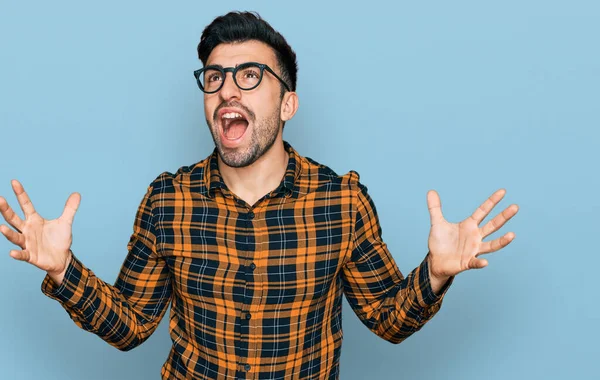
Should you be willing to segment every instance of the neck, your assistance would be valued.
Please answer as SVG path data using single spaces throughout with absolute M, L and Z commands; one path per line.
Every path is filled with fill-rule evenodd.
M 271 148 L 252 164 L 248 166 L 239 168 L 227 166 L 219 157 L 218 159 L 219 169 L 223 179 L 228 188 L 237 196 L 242 199 L 248 204 L 253 205 L 259 199 L 276 188 L 280 183 L 285 173 L 287 167 L 289 156 L 284 147 L 282 139 L 278 138 Z

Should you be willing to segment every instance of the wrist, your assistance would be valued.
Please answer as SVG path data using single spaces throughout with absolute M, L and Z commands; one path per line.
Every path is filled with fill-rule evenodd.
M 442 275 L 436 274 L 434 270 L 432 270 L 431 260 L 431 256 L 429 254 L 427 258 L 428 262 L 428 271 L 429 279 L 432 290 L 434 294 L 438 295 L 440 291 L 450 278 L 451 276 Z
M 60 286 L 66 274 L 66 272 L 72 260 L 72 254 L 71 250 L 69 250 L 67 259 L 65 261 L 65 265 L 63 269 L 59 271 L 47 271 L 48 276 L 54 281 L 56 285 Z

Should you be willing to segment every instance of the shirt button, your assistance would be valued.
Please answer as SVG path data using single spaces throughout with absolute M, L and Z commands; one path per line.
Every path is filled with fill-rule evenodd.
M 251 314 L 250 313 L 246 313 L 245 317 L 248 321 L 249 320 L 251 319 Z
M 248 371 L 252 368 L 251 367 L 249 364 L 246 364 L 244 367 L 245 370 Z
M 252 219 L 256 216 L 255 215 L 252 211 L 247 214 L 248 219 Z
M 251 263 L 250 268 L 253 272 L 256 268 L 256 264 L 255 263 Z

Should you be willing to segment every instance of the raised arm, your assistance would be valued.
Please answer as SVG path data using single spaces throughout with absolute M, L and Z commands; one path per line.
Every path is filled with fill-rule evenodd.
M 134 224 L 134 230 L 128 245 L 128 252 L 115 285 L 110 285 L 96 277 L 71 251 L 71 227 L 80 197 L 76 194 L 70 196 L 62 216 L 54 220 L 45 220 L 37 213 L 23 188 L 17 181 L 13 181 L 13 187 L 25 215 L 24 221 L 10 208 L 4 199 L 0 197 L 0 210 L 4 218 L 15 230 L 2 226 L 0 230 L 8 240 L 20 247 L 10 253 L 13 258 L 30 263 L 47 272 L 41 288 L 46 295 L 59 301 L 77 325 L 86 330 L 94 333 L 112 345 L 122 350 L 132 349 L 147 339 L 155 330 L 165 311 L 172 295 L 167 265 L 157 254 L 155 247 L 156 240 L 151 200 L 152 187 L 150 187 L 139 207 Z

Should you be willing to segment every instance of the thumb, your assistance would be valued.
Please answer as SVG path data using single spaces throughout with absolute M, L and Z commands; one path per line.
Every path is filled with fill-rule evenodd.
M 81 197 L 79 193 L 72 193 L 67 200 L 65 206 L 64 210 L 61 216 L 63 218 L 67 221 L 69 225 L 72 225 L 74 218 L 76 212 L 78 208 L 80 203 Z
M 445 220 L 442 213 L 441 208 L 441 203 L 440 198 L 438 194 L 435 190 L 430 190 L 427 194 L 427 202 L 430 215 L 430 221 L 432 226 L 435 224 L 441 223 Z

